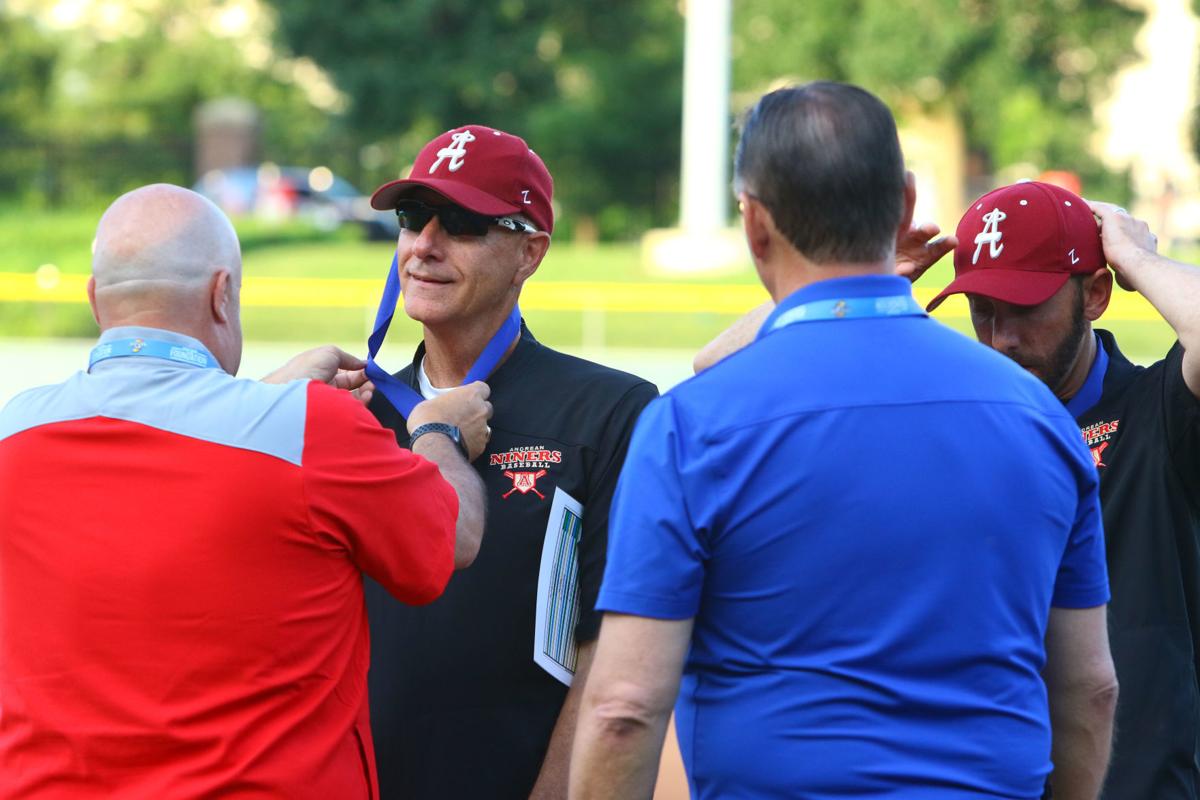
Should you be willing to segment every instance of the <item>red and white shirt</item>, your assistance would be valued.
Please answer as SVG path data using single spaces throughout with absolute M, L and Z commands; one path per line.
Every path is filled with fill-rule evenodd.
M 452 571 L 457 497 L 433 464 L 403 449 L 350 395 L 316 383 L 264 384 L 161 358 L 106 359 L 63 383 L 18 394 L 0 414 L 0 797 L 127 798 L 230 797 L 349 798 L 377 796 L 366 692 L 369 647 L 361 575 L 367 573 L 405 603 L 427 603 L 440 595 Z M 135 335 L 205 351 L 195 339 L 154 329 L 124 328 L 106 331 L 100 343 Z

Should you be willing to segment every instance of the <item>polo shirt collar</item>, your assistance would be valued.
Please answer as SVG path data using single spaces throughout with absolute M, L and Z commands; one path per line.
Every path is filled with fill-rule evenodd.
M 771 331 L 779 318 L 793 309 L 807 303 L 849 298 L 893 296 L 897 295 L 912 296 L 912 283 L 906 278 L 894 275 L 873 274 L 867 275 L 835 278 L 814 282 L 792 293 L 782 300 L 764 322 L 757 335 L 756 340 L 761 338 Z
M 1108 367 L 1109 357 L 1103 343 L 1098 334 L 1094 334 L 1096 343 L 1096 353 L 1092 364 L 1084 383 L 1078 392 L 1064 403 L 1068 411 L 1073 417 L 1079 417 L 1099 402 L 1102 396 L 1104 379 Z

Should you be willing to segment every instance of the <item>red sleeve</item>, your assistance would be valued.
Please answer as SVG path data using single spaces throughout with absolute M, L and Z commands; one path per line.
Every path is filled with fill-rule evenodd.
M 456 492 L 433 463 L 398 446 L 392 433 L 383 428 L 361 404 L 345 392 L 314 382 L 309 384 L 303 462 L 304 485 L 311 523 L 324 543 L 344 548 L 359 569 L 381 583 L 395 598 L 410 604 L 428 603 L 440 596 L 452 572 L 458 504 Z

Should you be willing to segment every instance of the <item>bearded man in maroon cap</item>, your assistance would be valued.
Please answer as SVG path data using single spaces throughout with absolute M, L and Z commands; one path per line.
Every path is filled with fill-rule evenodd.
M 930 311 L 955 292 L 966 294 L 977 340 L 1009 356 L 1043 381 L 1075 416 L 1098 469 L 1110 584 L 1109 639 L 1120 687 L 1114 747 L 1102 797 L 1107 800 L 1198 800 L 1200 790 L 1200 269 L 1156 253 L 1157 240 L 1146 225 L 1115 205 L 1087 201 L 1055 185 L 1025 181 L 987 193 L 969 206 L 955 235 L 914 250 L 904 272 L 915 281 L 953 243 L 956 279 L 928 305 Z M 1092 329 L 1111 301 L 1114 277 L 1123 288 L 1141 293 L 1176 333 L 1177 340 L 1163 359 L 1145 368 L 1127 360 L 1110 331 Z M 771 309 L 761 306 L 708 345 L 695 359 L 698 371 L 744 345 Z M 1103 760 L 1084 751 L 1055 753 L 1055 772 L 1086 771 Z M 1080 708 L 1092 701 L 1085 684 L 1074 691 Z M 1067 720 L 1070 709 L 1051 709 L 1056 717 Z
M 459 437 L 451 425 L 409 427 L 404 419 L 412 403 L 477 379 L 488 382 L 493 412 L 490 443 L 473 465 L 485 483 L 488 509 L 485 541 L 472 567 L 457 574 L 440 600 L 421 608 L 400 605 L 377 585 L 366 586 L 371 635 L 370 704 L 381 795 L 385 798 L 519 798 L 564 796 L 577 706 L 600 623 L 594 604 L 603 572 L 609 504 L 637 415 L 658 391 L 643 379 L 554 351 L 538 342 L 525 324 L 517 304 L 524 282 L 534 275 L 549 247 L 554 223 L 551 176 L 541 159 L 518 137 L 480 125 L 466 125 L 441 134 L 421 150 L 408 177 L 380 187 L 371 199 L 375 209 L 396 211 L 400 226 L 396 255 L 371 348 L 369 372 L 378 389 L 370 408 L 403 447 L 424 435 Z M 392 376 L 373 362 L 401 288 L 405 314 L 423 325 L 423 340 L 409 365 Z M 403 514 L 405 509 L 380 509 L 380 513 Z
M 1121 689 L 1116 718 L 1116 740 L 1103 795 L 1106 800 L 1196 800 L 1200 793 L 1200 269 L 1156 254 L 1156 239 L 1146 225 L 1112 204 L 1090 203 L 1057 186 L 1025 181 L 979 197 L 958 225 L 954 280 L 930 305 L 931 309 L 952 293 L 966 293 L 977 339 L 1009 356 L 1045 382 L 1075 416 L 1099 472 L 1111 593 L 1109 609 L 1110 643 Z M 1142 293 L 1178 336 L 1165 358 L 1147 367 L 1134 365 L 1122 354 L 1112 333 L 1091 327 L 1110 303 L 1114 275 L 1121 287 Z

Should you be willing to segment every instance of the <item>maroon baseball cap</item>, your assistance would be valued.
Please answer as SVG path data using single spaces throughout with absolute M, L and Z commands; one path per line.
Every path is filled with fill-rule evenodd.
M 977 294 L 1007 303 L 1024 306 L 1037 305 L 1049 299 L 1074 275 L 1091 273 L 1105 266 L 1099 228 L 1089 206 L 1078 195 L 1052 184 L 1028 181 L 993 190 L 973 203 L 960 222 L 956 232 L 958 243 L 954 253 L 955 278 L 926 308 L 931 312 L 949 295 L 957 293 Z
M 551 233 L 553 226 L 552 194 L 553 181 L 544 163 L 519 137 L 481 125 L 466 125 L 446 132 L 429 142 L 420 152 L 407 178 L 387 183 L 376 190 L 371 199 L 371 206 L 378 210 L 392 209 L 415 188 L 423 187 L 434 191 L 466 209 L 483 215 L 498 216 L 520 213 L 530 218 L 539 229 Z

